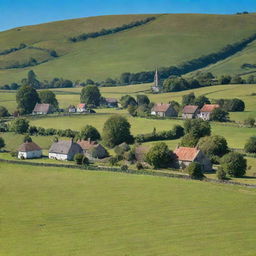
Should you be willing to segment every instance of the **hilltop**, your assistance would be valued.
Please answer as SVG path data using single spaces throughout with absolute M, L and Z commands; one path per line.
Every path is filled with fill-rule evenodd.
M 117 78 L 124 72 L 136 72 L 153 70 L 157 67 L 162 67 L 181 64 L 186 61 L 216 52 L 229 44 L 235 43 L 255 34 L 256 21 L 255 14 L 237 15 L 180 14 L 165 14 L 159 15 L 149 14 L 147 15 L 124 15 L 104 16 L 75 19 L 30 26 L 21 27 L 2 32 L 0 32 L 0 52 L 7 51 L 13 48 L 19 48 L 20 44 L 25 44 L 26 47 L 0 56 L 0 84 L 20 81 L 26 74 L 28 70 L 33 69 L 38 75 L 40 80 L 61 77 L 67 79 L 84 81 L 87 77 L 99 81 L 108 77 Z M 252 64 L 256 54 L 254 41 L 242 51 L 228 59 L 207 68 L 219 75 L 223 73 L 242 73 L 241 65 L 245 63 Z M 103 29 L 112 29 L 133 22 L 142 20 L 149 17 L 155 17 L 155 19 L 145 24 L 116 33 L 73 43 L 69 41 L 69 37 L 75 37 L 85 33 L 99 32 Z M 21 68 L 5 68 L 12 66 L 27 65 L 31 58 L 42 64 Z M 58 57 L 54 56 L 49 52 L 55 50 Z

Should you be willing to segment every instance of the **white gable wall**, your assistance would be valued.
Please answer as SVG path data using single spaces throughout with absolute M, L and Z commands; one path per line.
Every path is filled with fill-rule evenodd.
M 31 151 L 25 152 L 19 151 L 18 153 L 18 157 L 20 160 L 23 156 L 25 159 L 40 158 L 42 155 L 42 151 L 40 150 L 34 150 L 36 151 Z

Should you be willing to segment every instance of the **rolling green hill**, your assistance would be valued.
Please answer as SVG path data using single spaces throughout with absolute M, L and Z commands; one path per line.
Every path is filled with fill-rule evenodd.
M 18 28 L 6 31 L 0 33 L 0 51 L 19 46 L 20 42 L 30 46 L 56 50 L 59 56 L 58 58 L 51 58 L 42 51 L 28 48 L 5 55 L 0 56 L 0 84 L 18 81 L 26 75 L 27 71 L 33 68 L 41 80 L 59 77 L 74 80 L 83 80 L 90 78 L 100 81 L 108 77 L 116 78 L 124 71 L 137 72 L 147 70 L 152 70 L 156 67 L 178 65 L 185 61 L 218 51 L 227 45 L 241 40 L 255 33 L 256 21 L 255 14 L 241 15 L 217 15 L 195 14 L 166 14 L 158 15 L 151 14 L 147 15 L 127 15 L 105 16 L 68 20 Z M 79 34 L 99 31 L 104 28 L 112 28 L 153 16 L 157 18 L 146 24 L 122 32 L 74 43 L 69 42 L 68 38 Z M 33 67 L 11 69 L 3 69 L 7 65 L 18 62 L 22 63 L 31 57 L 35 58 L 39 62 L 48 60 L 44 63 Z M 248 55 L 247 52 L 251 45 L 239 54 L 244 55 L 242 62 L 251 63 L 256 51 L 253 47 Z M 239 72 L 240 61 L 235 55 L 234 60 L 238 64 L 231 66 L 231 70 L 225 68 L 224 72 Z M 223 68 L 221 67 L 215 73 L 221 73 Z

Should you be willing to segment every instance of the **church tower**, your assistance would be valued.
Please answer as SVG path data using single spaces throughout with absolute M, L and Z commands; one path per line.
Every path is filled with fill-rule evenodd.
M 159 81 L 158 70 L 156 69 L 154 77 L 154 83 L 152 87 L 152 92 L 155 93 L 159 93 L 160 91 Z

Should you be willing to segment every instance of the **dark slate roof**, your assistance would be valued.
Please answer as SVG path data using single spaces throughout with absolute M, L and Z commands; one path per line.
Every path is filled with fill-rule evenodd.
M 192 105 L 186 105 L 185 107 L 184 105 L 183 112 L 185 114 L 193 114 L 198 110 L 198 106 Z
M 70 153 L 74 154 L 83 152 L 82 151 L 82 148 L 76 143 L 75 143 L 71 140 L 61 140 L 57 142 L 54 142 L 49 150 L 49 153 L 53 153 L 62 154 L 68 155 Z
M 19 148 L 18 151 L 22 152 L 26 152 L 35 151 L 41 150 L 41 149 L 36 143 L 32 142 L 27 142 L 23 143 Z
M 41 104 L 37 103 L 34 108 L 33 112 L 39 112 L 48 113 L 50 109 L 50 104 Z

